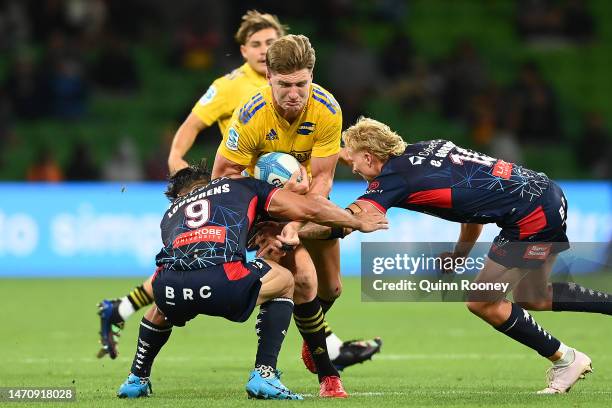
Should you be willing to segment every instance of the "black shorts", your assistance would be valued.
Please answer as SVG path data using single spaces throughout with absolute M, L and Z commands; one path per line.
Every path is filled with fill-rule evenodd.
M 155 301 L 158 307 L 172 324 L 178 326 L 184 326 L 186 322 L 201 314 L 212 316 L 219 316 L 235 322 L 243 322 L 247 320 L 254 309 L 261 286 L 260 279 L 272 268 L 260 258 L 247 263 L 236 261 L 189 271 L 179 271 L 162 268 L 155 274 L 152 284 Z
M 515 223 L 503 226 L 501 232 L 494 240 L 488 254 L 489 258 L 498 263 L 509 268 L 517 267 L 530 269 L 540 267 L 550 255 L 559 253 L 566 250 L 570 247 L 566 233 L 567 201 L 560 187 L 551 181 L 549 187 L 539 199 L 534 209 L 524 215 Z

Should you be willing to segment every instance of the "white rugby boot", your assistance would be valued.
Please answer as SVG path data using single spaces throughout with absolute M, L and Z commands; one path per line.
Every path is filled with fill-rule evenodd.
M 592 372 L 591 359 L 585 354 L 577 350 L 573 349 L 574 355 L 574 361 L 568 365 L 560 366 L 553 366 L 547 370 L 548 387 L 537 392 L 539 394 L 557 394 L 569 392 L 572 386 L 580 379 L 584 379 L 587 374 Z

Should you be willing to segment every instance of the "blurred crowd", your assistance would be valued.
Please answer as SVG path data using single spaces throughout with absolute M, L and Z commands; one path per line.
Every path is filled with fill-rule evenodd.
M 468 37 L 458 40 L 443 58 L 431 59 L 419 54 L 405 24 L 411 2 L 400 0 L 373 1 L 370 5 L 343 0 L 218 2 L 211 0 L 187 0 L 169 3 L 162 0 L 113 1 L 109 0 L 0 0 L 0 53 L 9 57 L 0 80 L 0 150 L 9 149 L 19 138 L 15 131 L 15 123 L 45 119 L 65 121 L 66 125 L 87 118 L 92 99 L 103 93 L 125 97 L 136 94 L 147 85 L 132 52 L 132 44 L 149 41 L 162 31 L 172 33 L 167 52 L 169 70 L 215 70 L 220 73 L 240 64 L 232 36 L 236 24 L 245 10 L 252 8 L 273 12 L 286 21 L 308 20 L 313 24 L 315 48 L 324 42 L 334 51 L 317 61 L 316 80 L 334 94 L 342 106 L 345 126 L 369 112 L 368 102 L 377 97 L 396 103 L 409 121 L 411 110 L 424 109 L 436 112 L 445 120 L 466 126 L 473 147 L 521 163 L 523 146 L 568 145 L 575 154 L 576 161 L 594 177 L 610 178 L 612 155 L 609 130 L 604 117 L 598 112 L 584 112 L 579 137 L 570 140 L 565 133 L 557 91 L 534 60 L 517 63 L 513 81 L 503 84 L 495 81 L 486 60 Z M 89 143 L 76 143 L 66 163 L 61 167 L 52 148 L 52 139 L 35 154 L 25 176 L 28 180 L 126 180 L 161 179 L 165 177 L 166 156 L 174 129 L 162 129 L 158 149 L 143 159 L 138 144 L 128 136 L 119 138 L 112 158 L 96 164 Z M 527 45 L 532 43 L 584 47 L 597 38 L 597 24 L 585 1 L 523 0 L 516 2 L 514 23 L 517 37 Z M 383 25 L 392 33 L 379 48 L 369 45 L 362 24 L 344 24 L 340 22 L 362 22 L 368 20 Z M 227 50 L 235 50 L 228 59 Z M 187 110 L 194 101 L 186 101 Z

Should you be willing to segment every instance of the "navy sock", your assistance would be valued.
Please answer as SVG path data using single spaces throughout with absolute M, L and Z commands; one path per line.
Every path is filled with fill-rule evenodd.
M 172 327 L 165 326 L 159 326 L 154 324 L 143 317 L 140 326 L 136 354 L 132 363 L 131 373 L 139 377 L 149 377 L 154 359 L 171 335 Z
M 325 322 L 323 312 L 316 296 L 312 301 L 295 306 L 294 311 L 294 319 L 299 330 L 311 353 L 317 369 L 317 373 L 320 381 L 324 376 L 339 376 L 337 369 L 331 362 L 327 351 L 325 331 Z
M 559 349 L 561 342 L 554 337 L 542 328 L 533 318 L 529 313 L 517 305 L 512 302 L 512 310 L 508 320 L 496 329 L 515 340 L 536 351 L 544 357 L 550 357 Z
M 586 288 L 573 282 L 556 282 L 552 284 L 552 311 L 570 311 L 581 312 L 600 313 L 608 315 L 612 315 L 612 295 L 594 290 Z
M 257 317 L 256 330 L 259 339 L 255 363 L 256 366 L 268 366 L 275 369 L 279 353 L 290 323 L 294 305 L 292 300 L 287 298 L 276 298 L 264 303 L 260 307 L 260 311 Z

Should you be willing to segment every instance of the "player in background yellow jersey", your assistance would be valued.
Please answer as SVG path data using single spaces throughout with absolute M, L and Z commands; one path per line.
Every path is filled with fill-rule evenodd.
M 259 88 L 267 84 L 265 56 L 268 48 L 272 43 L 285 33 L 287 27 L 281 24 L 276 16 L 251 10 L 242 16 L 242 22 L 234 36 L 239 45 L 245 63 L 230 73 L 215 80 L 203 96 L 194 106 L 192 111 L 178 130 L 174 138 L 168 160 L 169 172 L 173 174 L 189 165 L 183 158 L 194 142 L 199 132 L 217 122 L 223 135 L 235 108 L 241 100 Z M 134 288 L 124 297 L 113 300 L 104 300 L 98 304 L 101 321 L 100 340 L 103 346 L 97 357 L 102 357 L 107 354 L 113 359 L 117 357 L 116 341 L 113 331 L 118 332 L 123 326 L 126 319 L 139 309 L 153 302 L 153 294 L 150 277 L 143 284 Z
M 287 35 L 274 42 L 269 49 L 266 57 L 268 86 L 247 97 L 235 112 L 217 152 L 213 169 L 213 178 L 238 174 L 245 170 L 250 171 L 261 154 L 273 151 L 289 153 L 305 166 L 312 181 L 307 194 L 328 197 L 332 186 L 333 178 L 340 150 L 342 119 L 340 107 L 331 94 L 311 81 L 316 56 L 307 37 L 300 35 Z M 324 315 L 341 292 L 338 238 L 324 241 L 305 241 L 281 261 L 283 265 L 293 272 L 296 283 L 294 317 L 298 328 L 304 339 L 303 358 L 309 369 L 318 374 L 321 387 L 320 395 L 330 397 L 346 397 L 337 370 L 330 360 L 342 367 L 347 365 L 337 359 L 348 355 L 339 353 L 343 345 L 353 362 L 357 358 L 367 359 L 380 350 L 380 340 L 344 345 L 334 334 L 328 348 L 325 334 L 327 326 Z M 308 178 L 304 177 L 304 183 L 308 184 Z
M 201 98 L 194 106 L 190 114 L 179 128 L 174 137 L 168 159 L 170 175 L 187 166 L 184 156 L 192 146 L 199 132 L 217 122 L 222 135 L 224 135 L 233 112 L 243 98 L 251 94 L 257 89 L 267 85 L 265 57 L 268 47 L 277 39 L 284 34 L 287 27 L 282 25 L 275 15 L 265 14 L 252 10 L 247 12 L 242 18 L 242 23 L 234 37 L 240 45 L 240 51 L 246 63 L 226 75 L 216 79 Z

